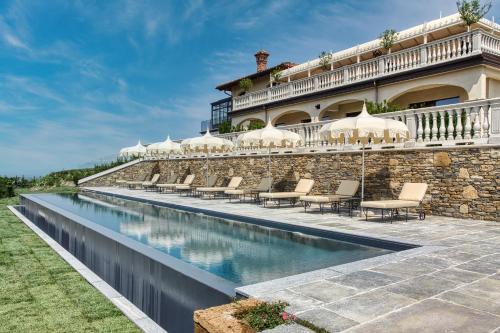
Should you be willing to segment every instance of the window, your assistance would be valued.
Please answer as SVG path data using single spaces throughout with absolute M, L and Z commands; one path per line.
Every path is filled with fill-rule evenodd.
M 429 107 L 446 105 L 459 103 L 460 101 L 459 97 L 457 96 L 453 97 L 435 100 L 422 102 L 414 103 L 409 104 L 409 108 L 412 109 L 424 108 Z
M 212 128 L 217 128 L 219 124 L 227 120 L 229 120 L 229 116 L 228 113 L 231 112 L 232 108 L 232 100 L 230 97 L 211 103 L 211 116 Z

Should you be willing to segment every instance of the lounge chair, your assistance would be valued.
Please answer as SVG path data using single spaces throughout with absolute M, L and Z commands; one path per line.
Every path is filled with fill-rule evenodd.
M 115 181 L 116 185 L 119 187 L 127 187 L 128 180 L 120 179 L 119 179 Z
M 186 176 L 182 184 L 176 183 L 175 184 L 176 179 L 171 183 L 162 184 L 158 184 L 157 187 L 160 191 L 166 191 L 168 190 L 175 191 L 177 186 L 183 185 L 190 186 L 193 182 L 195 178 L 195 176 L 194 174 L 190 174 Z
M 259 202 L 259 193 L 267 191 L 272 187 L 273 177 L 266 177 L 262 178 L 260 182 L 256 187 L 247 189 L 229 189 L 224 191 L 225 194 L 229 196 L 230 202 L 234 198 L 242 199 L 242 197 L 244 201 L 247 195 L 255 201 Z
M 146 181 L 147 177 L 147 175 L 142 176 L 144 177 L 140 177 L 140 180 L 136 181 L 127 181 L 127 185 L 129 189 L 137 189 L 137 188 L 142 186 L 142 183 Z
M 181 189 L 181 193 L 182 191 L 187 192 L 192 196 L 200 196 L 201 194 L 197 189 L 208 188 L 214 187 L 217 182 L 218 178 L 218 176 L 214 175 L 210 175 L 206 180 L 206 185 L 204 186 L 199 186 L 193 187 L 195 186 L 190 187 L 190 189 Z
M 259 198 L 263 200 L 263 204 L 265 208 L 269 200 L 277 201 L 279 206 L 281 205 L 281 201 L 288 201 L 293 207 L 298 199 L 302 196 L 309 194 L 314 184 L 314 180 L 308 179 L 300 179 L 294 191 L 292 192 L 264 192 L 259 194 Z
M 205 187 L 197 188 L 196 191 L 200 194 L 202 198 L 206 195 L 210 197 L 211 195 L 214 199 L 218 194 L 223 194 L 227 190 L 235 190 L 239 187 L 241 183 L 243 178 L 241 177 L 232 177 L 230 181 L 227 186 L 223 187 Z
M 189 194 L 193 194 L 196 188 L 192 184 L 195 178 L 195 176 L 194 175 L 190 175 L 186 178 L 183 184 L 177 184 L 175 187 L 175 191 L 180 194 L 184 193 Z M 213 186 L 217 180 L 217 176 L 209 176 L 208 179 L 208 184 L 209 186 Z M 189 177 L 191 179 L 187 179 Z
M 180 184 L 176 182 L 178 178 L 176 174 L 171 174 L 173 175 L 168 176 L 166 182 L 164 183 L 156 184 L 156 187 L 157 191 L 162 192 L 169 190 L 173 191 L 176 188 L 174 187 Z
M 405 183 L 397 200 L 361 201 L 361 208 L 364 208 L 366 221 L 368 218 L 368 209 L 380 209 L 382 214 L 382 221 L 384 218 L 384 212 L 389 211 L 391 222 L 394 218 L 394 216 L 399 214 L 399 209 L 406 209 L 406 213 L 405 220 L 408 221 L 408 212 L 409 208 L 416 208 L 419 214 L 419 220 L 425 220 L 425 214 L 422 205 L 428 186 L 426 183 Z
M 321 195 L 301 196 L 299 200 L 303 203 L 304 207 L 304 211 L 313 204 L 318 204 L 321 213 L 323 214 L 324 210 L 324 205 L 326 204 L 330 205 L 333 212 L 333 208 L 336 207 L 338 212 L 340 212 L 340 206 L 342 201 L 350 203 L 350 215 L 352 211 L 352 205 L 354 197 L 358 191 L 359 187 L 359 181 L 347 180 L 341 180 L 341 181 L 334 195 Z
M 150 181 L 146 181 L 142 183 L 141 187 L 147 191 L 150 189 L 155 189 L 156 185 L 159 180 L 160 176 L 160 174 L 154 174 Z

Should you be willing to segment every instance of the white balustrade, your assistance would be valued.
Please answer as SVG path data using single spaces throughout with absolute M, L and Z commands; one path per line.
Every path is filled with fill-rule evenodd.
M 324 72 L 298 80 L 285 83 L 272 87 L 240 96 L 233 97 L 233 110 L 238 110 L 289 98 L 349 84 L 355 81 L 359 81 L 378 78 L 384 76 L 419 68 L 474 55 L 480 52 L 487 52 L 500 55 L 500 38 L 480 30 L 475 31 L 454 35 L 448 38 L 438 40 L 368 60 Z

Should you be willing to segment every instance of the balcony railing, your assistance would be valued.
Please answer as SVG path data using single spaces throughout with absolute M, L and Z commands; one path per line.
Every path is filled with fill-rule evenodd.
M 233 110 L 238 110 L 277 101 L 321 91 L 366 80 L 370 80 L 393 74 L 468 57 L 485 52 L 500 55 L 500 39 L 480 30 L 455 35 L 445 39 L 438 40 L 401 51 L 318 74 L 302 79 L 281 84 L 277 86 L 233 98 Z
M 500 98 L 494 98 L 440 106 L 406 110 L 374 115 L 383 118 L 389 118 L 405 122 L 410 131 L 410 139 L 411 145 L 417 147 L 434 146 L 439 145 L 444 146 L 449 145 L 474 144 L 500 143 Z M 312 149 L 316 150 L 337 148 L 342 150 L 344 145 L 340 143 L 333 144 L 322 141 L 319 135 L 320 128 L 331 120 L 282 126 L 278 128 L 289 130 L 301 135 L 304 141 L 305 148 L 299 148 L 294 150 Z M 240 132 L 217 135 L 235 142 Z M 237 149 L 237 153 L 244 152 L 249 149 Z M 384 143 L 388 145 L 393 143 Z

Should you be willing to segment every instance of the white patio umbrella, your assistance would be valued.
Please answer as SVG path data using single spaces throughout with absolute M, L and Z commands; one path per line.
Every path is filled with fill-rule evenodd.
M 130 147 L 127 147 L 120 149 L 118 156 L 121 157 L 127 157 L 128 152 L 128 148 Z
M 362 145 L 362 173 L 361 200 L 364 199 L 365 160 L 365 145 L 372 141 L 379 142 L 385 139 L 393 140 L 399 142 L 406 140 L 409 136 L 409 131 L 406 125 L 402 122 L 390 119 L 385 119 L 371 116 L 367 111 L 365 102 L 361 112 L 358 116 L 345 118 L 326 124 L 320 129 L 319 134 L 321 138 L 330 142 L 335 141 L 341 141 L 354 143 L 359 141 Z
M 156 149 L 159 154 L 163 154 L 168 156 L 169 158 L 171 154 L 178 154 L 182 153 L 181 144 L 176 142 L 172 141 L 169 136 L 168 136 L 166 140 L 157 144 Z
M 145 155 L 146 153 L 146 147 L 143 145 L 142 145 L 140 140 L 139 140 L 137 145 L 127 148 L 127 156 L 130 157 L 140 157 Z
M 195 152 L 206 153 L 206 182 L 208 185 L 208 169 L 209 157 L 210 153 L 219 153 L 232 151 L 234 148 L 234 144 L 230 141 L 226 139 L 215 137 L 211 135 L 209 129 L 204 135 L 200 137 L 190 138 L 186 139 L 181 142 L 181 147 L 184 151 L 188 153 Z
M 291 131 L 278 129 L 273 126 L 270 121 L 264 128 L 246 132 L 239 135 L 236 141 L 238 147 L 261 148 L 268 148 L 268 175 L 271 175 L 270 169 L 271 165 L 271 148 L 278 147 L 296 147 L 302 145 L 303 141 L 301 136 Z
M 147 155 L 154 156 L 156 156 L 158 153 L 158 146 L 160 143 L 161 142 L 157 142 L 155 143 L 150 144 L 146 147 L 146 151 Z

